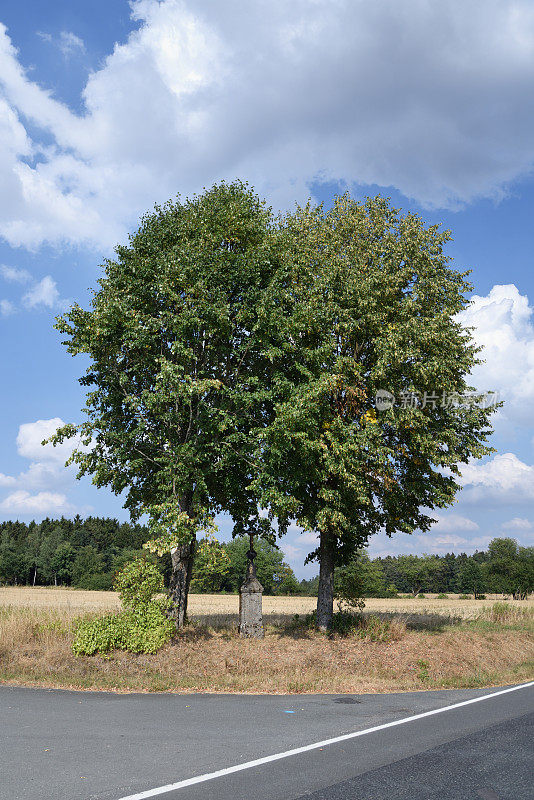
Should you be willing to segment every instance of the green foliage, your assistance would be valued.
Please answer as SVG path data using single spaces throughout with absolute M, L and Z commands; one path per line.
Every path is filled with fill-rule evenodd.
M 465 276 L 451 268 L 444 249 L 450 235 L 436 226 L 427 227 L 415 214 L 402 215 L 380 196 L 359 204 L 347 195 L 336 198 L 331 209 L 306 206 L 285 217 L 283 231 L 287 241 L 290 272 L 284 284 L 290 312 L 284 323 L 292 340 L 298 342 L 299 373 L 307 379 L 284 383 L 275 418 L 259 439 L 264 468 L 255 484 L 265 506 L 275 510 L 279 517 L 294 517 L 304 529 L 318 531 L 329 539 L 338 564 L 348 561 L 352 553 L 378 531 L 411 533 L 416 529 L 429 530 L 434 520 L 428 510 L 450 506 L 458 489 L 459 464 L 490 452 L 487 442 L 491 410 L 479 404 L 401 404 L 398 399 L 407 393 L 444 392 L 462 395 L 470 390 L 466 379 L 477 360 L 477 348 L 455 317 L 467 304 L 466 293 L 472 289 Z M 398 400 L 392 408 L 376 413 L 375 398 L 378 390 L 389 390 Z
M 144 558 L 139 558 L 126 564 L 115 578 L 114 587 L 118 593 L 124 607 L 133 609 L 146 606 L 156 594 L 164 592 L 163 578 L 157 566 Z
M 363 550 L 357 550 L 348 562 L 335 570 L 334 583 L 335 596 L 341 604 L 351 608 L 362 608 L 364 604 L 362 598 L 367 597 L 392 597 L 396 595 L 396 588 L 392 585 L 386 586 L 386 581 L 384 573 L 379 563 L 371 560 Z
M 208 535 L 199 542 L 195 559 L 194 572 L 191 584 L 191 590 L 199 593 L 220 591 L 231 569 L 231 560 L 226 547 L 213 536 Z
M 448 595 L 444 593 L 440 593 L 437 595 L 437 599 L 448 599 Z
M 420 681 L 424 683 L 430 680 L 430 676 L 429 669 L 430 665 L 429 662 L 423 659 L 418 659 L 417 663 L 418 671 L 417 677 Z
M 127 564 L 117 576 L 115 582 L 115 588 L 119 593 L 124 607 L 123 611 L 96 619 L 82 621 L 77 628 L 72 648 L 75 655 L 92 655 L 118 649 L 141 653 L 155 653 L 170 640 L 176 630 L 174 624 L 167 615 L 170 603 L 169 599 L 154 599 L 154 595 L 163 591 L 163 579 L 156 566 L 147 560 L 140 558 Z
M 272 282 L 280 267 L 280 242 L 271 212 L 247 185 L 238 181 L 230 184 L 222 183 L 189 200 L 169 202 L 146 215 L 126 245 L 117 246 L 115 258 L 106 260 L 89 310 L 76 304 L 56 322 L 70 354 L 87 356 L 88 367 L 80 382 L 87 390 L 84 423 L 64 425 L 50 440 L 55 444 L 79 435 L 81 442 L 70 459 L 79 466 L 78 476 L 90 474 L 95 486 L 108 486 L 117 494 L 125 493 L 125 504 L 134 519 L 148 511 L 153 540 L 147 546 L 159 554 L 174 552 L 173 569 L 183 575 L 183 562 L 193 559 L 193 540 L 212 521 L 214 514 L 224 509 L 233 516 L 236 532 L 273 536 L 272 520 L 260 516 L 256 493 L 251 489 L 259 430 L 274 413 L 273 373 L 283 367 L 289 376 L 280 329 L 280 301 Z M 184 602 L 187 584 L 173 587 Z
M 169 641 L 175 632 L 175 625 L 165 614 L 163 609 L 154 601 L 145 606 L 108 615 L 92 621 L 81 622 L 77 629 L 72 647 L 73 653 L 78 656 L 85 655 L 89 656 L 118 649 L 139 653 L 155 653 Z
M 282 551 L 266 539 L 255 541 L 254 547 L 257 554 L 255 560 L 257 577 L 264 588 L 265 594 L 277 594 L 280 586 L 287 585 L 289 566 L 285 564 Z M 229 591 L 238 592 L 245 576 L 248 560 L 246 555 L 249 549 L 249 538 L 240 536 L 235 538 L 225 546 L 228 555 L 230 560 L 228 573 L 223 585 Z

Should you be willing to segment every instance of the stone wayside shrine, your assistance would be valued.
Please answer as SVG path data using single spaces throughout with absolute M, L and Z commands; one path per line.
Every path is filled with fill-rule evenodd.
M 263 638 L 264 632 L 262 613 L 262 598 L 263 588 L 256 575 L 256 571 L 254 560 L 256 553 L 253 546 L 253 537 L 251 534 L 250 539 L 250 548 L 247 554 L 248 561 L 246 577 L 244 582 L 240 588 L 239 619 L 239 626 L 240 636 L 244 638 Z

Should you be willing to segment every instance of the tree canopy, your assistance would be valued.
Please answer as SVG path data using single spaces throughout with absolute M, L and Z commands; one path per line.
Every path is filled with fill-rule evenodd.
M 218 185 L 193 200 L 170 202 L 146 216 L 127 245 L 116 247 L 116 259 L 107 260 L 89 311 L 76 305 L 56 322 L 71 355 L 86 354 L 91 362 L 80 382 L 87 389 L 86 420 L 79 425 L 67 425 L 57 432 L 54 443 L 79 434 L 86 448 L 78 448 L 71 459 L 79 465 L 79 476 L 90 474 L 96 486 L 109 486 L 116 494 L 126 492 L 126 505 L 135 520 L 145 511 L 151 515 L 154 551 L 173 553 L 175 607 L 178 624 L 184 622 L 197 531 L 209 528 L 215 512 L 224 510 L 233 515 L 237 533 L 249 532 L 274 537 L 270 519 L 260 515 L 256 497 L 249 488 L 252 479 L 251 466 L 258 433 L 272 407 L 271 376 L 282 351 L 275 347 L 279 323 L 278 297 L 272 291 L 273 276 L 280 271 L 270 211 L 244 183 Z
M 154 552 L 172 554 L 175 609 L 178 625 L 184 624 L 197 532 L 210 530 L 215 513 L 224 509 L 233 516 L 236 534 L 255 533 L 274 541 L 275 533 L 283 534 L 291 520 L 319 534 L 319 546 L 311 557 L 320 560 L 317 624 L 326 629 L 332 620 L 335 566 L 343 564 L 380 529 L 389 534 L 430 529 L 433 509 L 450 506 L 458 489 L 459 464 L 487 454 L 491 408 L 469 397 L 468 375 L 477 361 L 477 347 L 455 316 L 467 305 L 467 275 L 453 270 L 443 249 L 450 235 L 413 214 L 402 215 L 381 196 L 359 204 L 347 195 L 336 199 L 331 208 L 305 206 L 277 220 L 245 183 L 220 184 L 191 200 L 171 202 L 144 217 L 138 231 L 106 263 L 89 311 L 76 305 L 57 321 L 70 353 L 89 355 L 89 366 L 80 383 L 87 388 L 86 421 L 59 429 L 53 442 L 80 434 L 84 446 L 72 454 L 81 475 L 91 474 L 95 484 L 125 495 L 133 519 L 148 511 Z M 377 406 L 380 395 L 391 401 Z
M 488 454 L 489 416 L 494 409 L 473 396 L 467 377 L 477 361 L 477 347 L 455 316 L 468 304 L 466 293 L 472 288 L 464 275 L 451 267 L 443 249 L 450 233 L 425 224 L 416 214 L 402 215 L 380 196 L 360 203 L 347 196 L 337 197 L 331 209 L 307 206 L 287 215 L 283 225 L 291 274 L 286 283 L 292 314 L 288 327 L 292 340 L 298 343 L 296 357 L 306 380 L 285 383 L 274 420 L 262 435 L 262 453 L 266 467 L 256 486 L 266 505 L 298 520 L 299 524 L 320 534 L 320 544 L 314 555 L 320 563 L 318 626 L 328 628 L 332 616 L 334 568 L 381 529 L 391 536 L 396 532 L 427 531 L 434 520 L 430 510 L 451 505 L 459 486 L 460 463 Z M 383 407 L 376 405 L 382 392 L 390 402 Z

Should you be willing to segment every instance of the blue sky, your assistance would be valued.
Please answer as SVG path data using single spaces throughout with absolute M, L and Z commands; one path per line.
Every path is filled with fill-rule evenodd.
M 534 180 L 534 5 L 530 2 L 490 0 L 483 4 L 458 1 L 396 0 L 272 0 L 268 7 L 259 0 L 128 2 L 121 0 L 29 2 L 4 1 L 0 15 L 0 315 L 3 386 L 0 421 L 0 517 L 25 520 L 72 513 L 126 516 L 117 497 L 75 479 L 63 465 L 65 453 L 40 448 L 40 440 L 59 420 L 78 421 L 84 396 L 76 381 L 84 364 L 67 356 L 52 321 L 73 300 L 86 304 L 102 261 L 155 202 L 197 191 L 219 179 L 246 178 L 279 210 L 311 197 L 329 203 L 334 193 L 349 190 L 358 198 L 379 192 L 391 196 L 396 205 L 453 230 L 449 251 L 458 269 L 473 269 L 474 303 L 464 316 L 484 350 L 486 364 L 473 375 L 477 387 L 497 389 L 506 404 L 496 420 L 496 455 L 464 469 L 464 487 L 454 508 L 442 512 L 431 534 L 373 539 L 371 553 L 474 551 L 496 535 L 512 535 L 525 545 L 534 542 L 534 328 L 533 324 Z M 298 575 L 309 574 L 316 568 L 301 566 L 314 538 L 293 529 L 282 544 Z M 221 536 L 228 536 L 229 521 L 221 520 Z

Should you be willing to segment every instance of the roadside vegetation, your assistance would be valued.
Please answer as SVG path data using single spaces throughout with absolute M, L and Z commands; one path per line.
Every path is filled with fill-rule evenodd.
M 155 654 L 115 651 L 93 656 L 75 656 L 71 649 L 82 619 L 88 625 L 104 612 L 120 609 L 116 593 L 47 588 L 0 588 L 0 679 L 3 683 L 83 689 L 104 689 L 120 691 L 307 692 L 368 692 L 487 686 L 531 680 L 534 673 L 534 597 L 522 602 L 511 599 L 460 600 L 457 594 L 444 599 L 428 595 L 423 602 L 413 598 L 369 599 L 362 614 L 335 616 L 334 629 L 328 637 L 316 631 L 313 624 L 314 597 L 264 597 L 266 635 L 264 640 L 242 640 L 237 633 L 238 597 L 231 595 L 192 595 L 189 624 Z

